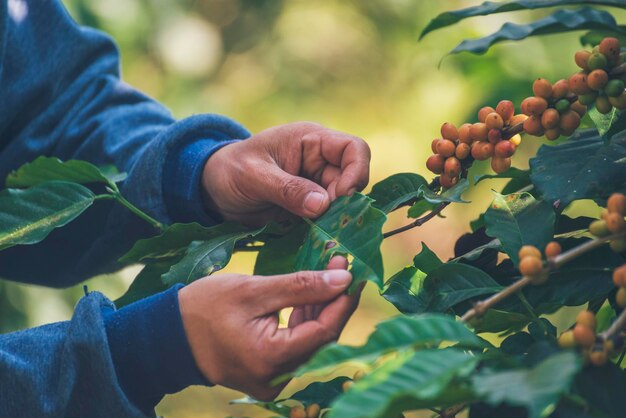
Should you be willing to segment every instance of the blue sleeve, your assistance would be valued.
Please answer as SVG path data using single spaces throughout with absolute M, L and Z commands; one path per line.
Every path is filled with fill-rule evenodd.
M 19 166 L 41 155 L 88 160 L 98 165 L 112 164 L 129 174 L 121 189 L 128 200 L 162 222 L 200 220 L 206 223 L 216 222 L 203 209 L 200 197 L 200 177 L 205 162 L 216 149 L 232 141 L 247 137 L 249 133 L 234 121 L 220 115 L 197 115 L 177 122 L 163 106 L 120 81 L 118 52 L 111 39 L 99 32 L 76 26 L 58 0 L 0 0 L 0 171 L 0 179 Z M 177 288 L 116 311 L 101 295 L 91 293 L 80 302 L 71 321 L 0 336 L 0 416 L 134 417 L 146 415 L 162 395 L 201 381 L 186 340 L 177 303 Z M 138 239 L 155 233 L 152 228 L 122 208 L 100 200 L 66 227 L 56 230 L 41 244 L 14 247 L 0 252 L 0 277 L 54 287 L 69 286 L 96 274 L 117 269 L 116 260 Z M 155 367 L 162 367 L 164 359 L 170 359 L 162 376 L 155 377 Z M 138 388 L 148 380 L 154 385 Z
M 41 155 L 88 160 L 98 165 L 114 165 L 129 174 L 121 191 L 131 202 L 164 223 L 196 220 L 208 224 L 215 222 L 204 210 L 200 196 L 200 176 L 205 162 L 216 149 L 234 140 L 245 138 L 250 135 L 242 126 L 226 117 L 210 114 L 197 115 L 176 122 L 165 107 L 120 81 L 118 51 L 111 39 L 98 31 L 76 25 L 58 0 L 20 0 L 16 1 L 0 1 L 0 143 L 0 179 L 19 166 Z M 51 234 L 45 241 L 37 245 L 16 247 L 0 253 L 0 276 L 20 281 L 59 287 L 71 285 L 91 276 L 116 269 L 116 260 L 138 239 L 154 233 L 150 226 L 111 202 L 99 201 L 75 221 Z M 25 262 L 37 258 L 37 263 Z
M 116 311 L 111 303 L 102 294 L 91 292 L 78 303 L 72 321 L 56 323 L 0 336 L 0 417 L 77 418 L 130 418 L 154 416 L 154 407 L 166 393 L 174 393 L 192 384 L 208 384 L 195 367 L 178 312 L 177 287 Z

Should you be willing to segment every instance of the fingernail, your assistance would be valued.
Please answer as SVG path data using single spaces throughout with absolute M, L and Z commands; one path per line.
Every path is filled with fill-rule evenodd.
M 325 282 L 331 286 L 338 287 L 347 287 L 351 283 L 352 279 L 352 274 L 345 270 L 336 269 L 338 270 L 331 270 L 325 271 L 322 277 Z
M 318 214 L 320 211 L 324 203 L 325 197 L 324 195 L 318 192 L 309 192 L 304 201 L 304 208 L 313 213 Z

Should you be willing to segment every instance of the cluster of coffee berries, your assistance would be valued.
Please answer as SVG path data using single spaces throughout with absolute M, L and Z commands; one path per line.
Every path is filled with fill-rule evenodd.
M 571 76 L 569 80 L 571 91 L 578 95 L 578 102 L 587 106 L 593 104 L 600 113 L 607 114 L 615 107 L 620 110 L 626 108 L 625 75 L 615 71 L 623 62 L 623 58 L 620 53 L 621 43 L 617 38 L 607 37 L 602 40 L 598 46 L 594 47 L 592 51 L 583 50 L 576 52 L 575 57 L 576 64 L 583 70 Z
M 576 96 L 570 91 L 570 84 L 569 80 L 562 79 L 552 84 L 547 79 L 539 78 L 534 81 L 532 88 L 534 95 L 523 100 L 521 104 L 521 111 L 529 117 L 524 122 L 524 132 L 534 136 L 545 136 L 549 140 L 557 140 L 561 135 L 570 136 L 579 127 L 581 118 L 586 113 L 586 107 L 576 100 Z
M 562 348 L 569 348 L 578 347 L 582 349 L 586 360 L 592 364 L 598 366 L 602 366 L 607 362 L 608 358 L 620 352 L 623 347 L 624 342 L 622 337 L 618 335 L 605 339 L 601 338 L 596 335 L 596 329 L 597 323 L 595 315 L 593 312 L 585 310 L 580 312 L 576 318 L 576 324 L 573 328 L 562 333 L 557 341 Z
M 518 254 L 520 262 L 519 263 L 519 269 L 521 274 L 529 278 L 532 284 L 537 285 L 545 283 L 548 278 L 548 272 L 544 267 L 540 250 L 534 246 L 530 245 L 526 245 L 521 247 Z M 560 244 L 557 242 L 553 241 L 548 243 L 544 252 L 547 259 L 551 259 L 559 255 L 562 250 Z
M 290 418 L 318 418 L 320 415 L 320 409 L 321 411 L 320 405 L 316 403 L 312 403 L 305 408 L 302 406 L 295 406 L 290 409 Z
M 619 234 L 626 231 L 626 224 L 624 217 L 626 214 L 626 196 L 620 193 L 613 193 L 607 201 L 607 207 L 601 211 L 601 219 L 595 221 L 591 223 L 589 229 L 591 234 L 600 238 L 608 236 L 612 234 Z M 626 252 L 626 238 L 620 237 L 610 241 L 610 245 L 613 250 L 619 253 Z
M 426 162 L 427 168 L 435 174 L 440 174 L 440 184 L 447 189 L 457 183 L 464 167 L 468 166 L 472 160 L 486 160 L 491 158 L 491 167 L 497 173 L 502 173 L 511 167 L 511 158 L 521 141 L 521 136 L 516 134 L 509 137 L 507 134 L 510 127 L 522 123 L 526 119 L 526 115 L 515 115 L 513 102 L 506 100 L 500 101 L 495 109 L 491 107 L 483 107 L 478 114 L 478 122 L 473 124 L 465 123 L 458 128 L 452 123 L 444 123 L 441 128 L 441 134 L 442 138 L 433 140 L 431 147 L 434 154 Z

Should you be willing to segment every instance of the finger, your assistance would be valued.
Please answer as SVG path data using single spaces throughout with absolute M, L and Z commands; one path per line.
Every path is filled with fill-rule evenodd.
M 305 322 L 293 328 L 278 330 L 274 337 L 280 341 L 282 349 L 280 354 L 281 358 L 284 362 L 286 368 L 292 368 L 304 361 L 318 349 L 329 342 L 336 341 L 341 333 L 347 322 L 357 306 L 360 292 L 356 292 L 352 295 L 344 295 L 340 296 L 329 304 L 322 312 L 317 320 Z
M 344 269 L 345 271 L 348 267 L 348 261 L 345 257 L 340 255 L 337 255 L 332 257 L 327 265 L 327 270 L 340 269 Z
M 369 166 L 371 155 L 368 145 L 362 139 L 343 133 L 327 129 L 306 134 L 302 139 L 305 150 L 308 148 L 314 149 L 318 146 L 324 158 L 331 164 L 341 168 L 341 175 L 337 185 L 337 195 L 341 196 L 349 194 L 353 191 L 363 189 L 367 184 L 369 180 Z
M 305 178 L 289 174 L 276 165 L 271 165 L 267 164 L 266 170 L 263 180 L 265 184 L 261 185 L 266 193 L 269 201 L 296 215 L 304 217 L 314 218 L 318 217 L 325 212 L 331 202 L 327 191 L 321 186 Z
M 288 327 L 292 328 L 300 324 L 305 321 L 304 312 L 304 307 L 302 306 L 295 306 L 289 318 Z
M 317 319 L 322 310 L 328 305 L 324 302 L 323 304 L 307 305 L 303 307 L 302 312 L 296 317 L 300 320 L 299 324 L 305 321 L 313 320 Z M 344 269 L 344 270 L 348 268 L 348 262 L 346 258 L 342 256 L 333 256 L 327 266 L 327 270 L 340 269 Z
M 341 269 L 334 270 L 314 271 L 304 271 L 283 275 L 263 277 L 250 281 L 245 290 L 251 300 L 255 300 L 255 305 L 251 308 L 259 315 L 265 315 L 287 307 L 318 304 L 328 302 L 344 292 L 352 281 L 352 276 L 348 271 Z

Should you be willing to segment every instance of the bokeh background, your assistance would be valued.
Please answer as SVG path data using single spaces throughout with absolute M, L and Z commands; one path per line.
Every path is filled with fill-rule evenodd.
M 410 171 L 429 176 L 424 164 L 442 122 L 474 122 L 477 109 L 486 104 L 495 106 L 499 99 L 509 98 L 518 104 L 529 92 L 532 79 L 541 76 L 554 81 L 574 71 L 573 52 L 580 48 L 577 35 L 554 35 L 513 44 L 502 43 L 483 56 L 464 55 L 445 57 L 463 38 L 483 36 L 498 29 L 505 21 L 527 22 L 547 12 L 525 12 L 470 19 L 454 27 L 434 32 L 418 43 L 418 34 L 428 21 L 442 11 L 469 6 L 477 1 L 375 0 L 316 1 L 294 0 L 65 0 L 65 4 L 77 22 L 107 31 L 119 43 L 124 80 L 167 105 L 178 118 L 205 112 L 227 114 L 255 132 L 274 125 L 301 120 L 313 121 L 363 137 L 372 148 L 372 184 L 391 174 Z M 485 182 L 464 195 L 473 203 L 448 207 L 444 215 L 422 227 L 383 242 L 386 278 L 410 262 L 425 241 L 442 259 L 452 256 L 455 239 L 469 230 L 468 223 L 486 209 L 497 182 Z M 80 286 L 61 291 L 0 281 L 0 331 L 5 332 L 71 318 L 73 307 L 83 293 Z M 222 388 L 191 388 L 163 400 L 156 411 L 166 417 L 200 418 L 235 416 L 270 416 L 259 408 L 227 405 L 242 394 Z M 342 343 L 362 344 L 377 322 L 398 313 L 368 285 L 361 305 L 341 337 Z M 139 268 L 130 268 L 122 272 L 89 280 L 86 284 L 114 299 L 123 293 Z M 532 138 L 525 141 L 515 157 L 514 165 L 523 169 L 542 141 Z M 236 255 L 226 270 L 250 274 L 255 259 L 251 254 Z M 406 223 L 405 212 L 392 214 L 386 230 Z M 472 170 L 470 178 L 489 168 L 479 162 Z M 285 394 L 305 385 L 306 379 L 291 383 Z M 337 373 L 353 373 L 355 368 L 346 367 Z M 626 16 L 612 10 L 621 21 Z

